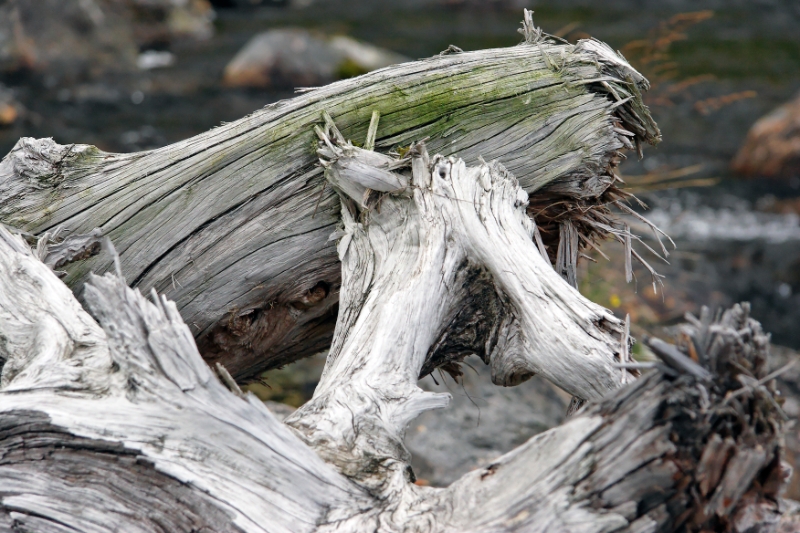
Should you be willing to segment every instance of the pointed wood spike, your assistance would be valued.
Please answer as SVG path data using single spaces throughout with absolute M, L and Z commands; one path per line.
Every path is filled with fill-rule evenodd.
M 380 117 L 380 113 L 376 108 L 372 113 L 368 131 L 364 146 L 364 150 L 374 150 L 375 142 L 377 134 L 377 130 Z

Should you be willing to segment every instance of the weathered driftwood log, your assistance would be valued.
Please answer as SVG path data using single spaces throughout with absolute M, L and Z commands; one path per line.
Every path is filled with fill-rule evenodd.
M 316 158 L 313 127 L 327 108 L 347 138 L 364 138 L 373 112 L 384 117 L 373 137 L 376 147 L 401 148 L 425 137 L 430 150 L 447 155 L 457 154 L 472 165 L 481 156 L 502 161 L 528 193 L 537 193 L 531 208 L 542 230 L 542 241 L 560 271 L 569 278 L 579 249 L 597 228 L 578 204 L 604 205 L 614 198 L 614 168 L 624 156 L 620 150 L 658 141 L 659 133 L 640 97 L 648 82 L 609 47 L 591 39 L 568 45 L 548 38 L 533 26 L 526 13 L 525 43 L 512 48 L 448 54 L 391 67 L 302 94 L 188 140 L 153 151 L 131 154 L 109 154 L 87 145 L 60 146 L 51 140 L 22 139 L 0 165 L 0 221 L 39 238 L 60 228 L 68 246 L 97 229 L 116 243 L 123 273 L 133 286 L 161 291 L 174 300 L 208 362 L 223 361 L 237 380 L 329 347 L 340 286 L 340 268 L 330 236 L 338 219 L 339 201 L 330 189 L 325 190 Z M 102 273 L 112 268 L 108 256 L 84 253 L 58 267 L 67 272 L 64 281 L 79 294 L 90 271 Z
M 495 163 L 468 168 L 463 161 L 436 156 L 429 161 L 422 145 L 414 145 L 405 158 L 392 158 L 350 146 L 332 129 L 319 131 L 327 173 L 341 195 L 344 231 L 338 247 L 343 263 L 342 306 L 325 372 L 313 399 L 281 425 L 253 395 L 242 395 L 223 368 L 218 369 L 228 391 L 204 363 L 174 304 L 153 292 L 152 302 L 125 285 L 120 275 L 91 276 L 83 295 L 97 323 L 21 239 L 0 228 L 0 348 L 7 360 L 0 385 L 0 528 L 11 531 L 345 531 L 531 531 L 538 532 L 773 531 L 780 518 L 780 490 L 787 472 L 781 461 L 782 418 L 767 365 L 768 338 L 740 306 L 713 322 L 708 314 L 686 326 L 682 347 L 650 343 L 665 364 L 617 390 L 628 378 L 625 328 L 606 311 L 586 301 L 550 268 L 531 237 L 535 228 L 525 214 L 526 196 L 512 175 Z M 424 393 L 414 385 L 427 362 L 440 356 L 452 364 L 479 338 L 497 379 L 515 381 L 538 371 L 581 398 L 601 398 L 566 422 L 444 489 L 415 486 L 403 440 L 404 428 L 418 412 L 447 404 L 447 395 Z M 488 309 L 492 333 L 474 332 L 476 309 Z M 368 170 L 351 172 L 361 162 Z

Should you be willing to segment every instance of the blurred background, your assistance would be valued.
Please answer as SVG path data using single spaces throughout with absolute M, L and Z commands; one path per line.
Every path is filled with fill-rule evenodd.
M 647 147 L 642 162 L 632 157 L 621 167 L 624 180 L 651 209 L 643 212 L 676 241 L 668 263 L 651 263 L 665 277 L 663 289 L 654 292 L 648 272 L 636 269 L 636 282 L 625 283 L 622 250 L 609 243 L 593 262 L 583 261 L 582 293 L 620 315 L 630 314 L 635 334 L 661 333 L 704 304 L 716 309 L 740 301 L 751 301 L 754 316 L 772 333 L 779 361 L 792 360 L 800 346 L 800 23 L 800 2 L 794 0 L 369 0 L 0 0 L 0 153 L 6 154 L 21 136 L 52 137 L 61 144 L 88 143 L 107 151 L 130 152 L 160 147 L 242 117 L 274 101 L 293 96 L 296 87 L 317 86 L 394 63 L 435 55 L 452 44 L 465 50 L 516 45 L 523 7 L 535 10 L 534 21 L 547 32 L 573 42 L 591 35 L 609 43 L 650 79 L 653 88 L 645 97 L 665 139 L 658 147 Z M 459 384 L 440 375 L 423 380 L 423 387 L 440 390 L 450 389 L 456 399 L 447 411 L 425 414 L 410 428 L 408 442 L 421 483 L 445 484 L 562 420 L 569 397 L 537 379 L 513 389 L 494 388 L 478 360 Z M 298 406 L 311 396 L 325 358 L 321 356 L 266 374 L 249 388 L 266 400 Z M 796 418 L 800 412 L 800 369 L 783 374 L 787 413 Z M 789 436 L 790 460 L 800 448 L 796 427 Z M 800 499 L 800 477 L 796 473 L 789 495 Z M 293 408 L 271 404 L 277 412 Z

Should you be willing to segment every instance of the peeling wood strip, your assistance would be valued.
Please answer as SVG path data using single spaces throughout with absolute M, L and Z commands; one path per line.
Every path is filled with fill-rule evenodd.
M 660 339 L 652 337 L 646 337 L 645 342 L 649 348 L 653 350 L 656 355 L 670 367 L 684 374 L 688 374 L 700 380 L 709 381 L 712 377 L 711 373 L 682 353 L 673 345 L 667 343 Z
M 707 515 L 714 514 L 721 517 L 729 516 L 733 508 L 748 489 L 758 472 L 764 465 L 766 458 L 766 451 L 757 445 L 754 449 L 736 449 L 728 462 L 725 472 L 710 501 L 707 508 Z
M 375 108 L 372 113 L 368 130 L 366 139 L 364 145 L 364 150 L 374 150 L 375 140 L 377 136 L 377 132 L 380 115 L 380 111 Z
M 697 476 L 699 480 L 699 485 L 701 496 L 708 496 L 712 490 L 716 488 L 725 470 L 725 466 L 731 453 L 735 448 L 735 441 L 729 437 L 724 439 L 716 434 L 711 436 L 704 449 L 697 468 Z
M 534 221 L 534 239 L 538 249 L 540 253 L 550 266 L 552 266 L 550 259 L 545 246 L 542 240 L 541 234 L 538 227 Z

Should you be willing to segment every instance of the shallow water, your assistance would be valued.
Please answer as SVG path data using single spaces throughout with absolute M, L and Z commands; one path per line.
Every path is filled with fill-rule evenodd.
M 800 347 L 800 262 L 800 216 L 796 213 L 778 213 L 764 212 L 757 209 L 776 197 L 773 192 L 785 192 L 783 187 L 758 187 L 744 182 L 697 191 L 688 190 L 666 192 L 648 198 L 653 209 L 646 215 L 676 241 L 677 249 L 668 265 L 658 265 L 659 272 L 667 276 L 665 285 L 679 288 L 695 310 L 701 305 L 724 307 L 743 301 L 751 302 L 753 314 L 773 336 L 775 343 L 796 348 Z

